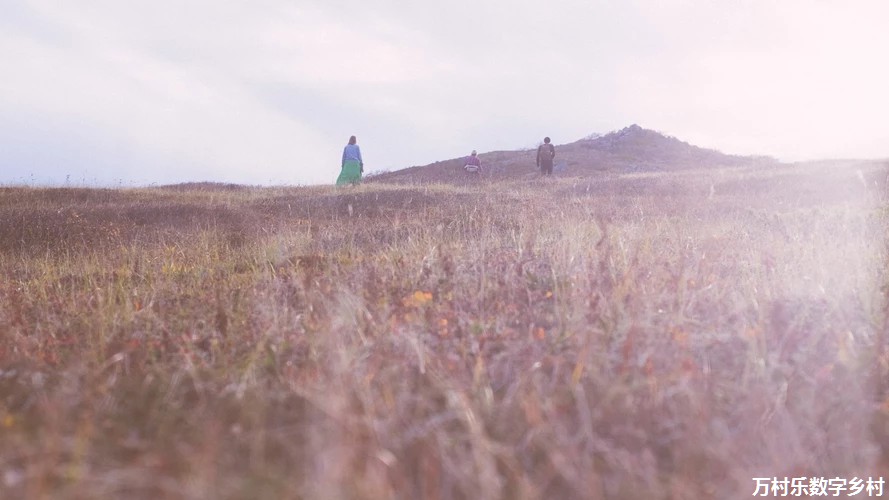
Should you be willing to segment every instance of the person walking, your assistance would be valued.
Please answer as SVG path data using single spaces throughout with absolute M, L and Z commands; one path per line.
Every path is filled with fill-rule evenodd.
M 553 162 L 555 154 L 555 150 L 549 137 L 544 137 L 544 143 L 538 147 L 537 154 L 537 166 L 540 168 L 542 175 L 551 175 L 553 171 Z
M 464 170 L 469 173 L 480 173 L 482 168 L 480 160 L 477 155 L 477 151 L 473 150 L 470 156 L 466 158 L 464 166 Z
M 349 138 L 348 144 L 344 147 L 341 165 L 341 172 L 336 181 L 337 186 L 348 184 L 356 184 L 360 183 L 363 172 L 363 161 L 356 137 L 354 135 Z

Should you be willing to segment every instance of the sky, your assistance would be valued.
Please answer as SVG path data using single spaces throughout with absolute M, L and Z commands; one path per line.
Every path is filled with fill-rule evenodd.
M 0 184 L 129 186 L 206 181 L 264 185 L 332 184 L 339 172 L 342 149 L 351 134 L 357 136 L 368 172 L 399 169 L 478 152 L 535 147 L 546 134 L 559 144 L 637 124 L 697 145 L 735 154 L 770 155 L 786 161 L 832 158 L 889 158 L 889 2 L 845 0 L 598 0 L 408 2 L 401 0 L 152 0 L 0 1 Z

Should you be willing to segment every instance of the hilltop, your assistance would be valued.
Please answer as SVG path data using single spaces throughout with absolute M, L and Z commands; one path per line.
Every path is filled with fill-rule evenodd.
M 706 167 L 742 166 L 778 163 L 774 159 L 758 156 L 742 156 L 726 154 L 716 150 L 695 146 L 671 136 L 633 124 L 620 130 L 601 135 L 595 134 L 571 143 L 557 145 L 556 170 L 563 175 L 574 176 L 585 176 L 605 171 L 610 172 L 667 171 Z M 483 178 L 500 180 L 521 178 L 536 175 L 535 159 L 536 147 L 522 150 L 486 152 L 479 155 L 485 169 Z M 374 180 L 389 182 L 450 182 L 464 177 L 455 178 L 455 174 L 462 174 L 463 156 L 421 166 L 417 166 L 373 176 Z

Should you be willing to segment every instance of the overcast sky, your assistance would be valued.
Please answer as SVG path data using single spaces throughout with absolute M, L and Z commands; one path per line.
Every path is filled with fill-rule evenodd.
M 737 154 L 765 154 L 788 160 L 834 157 L 889 158 L 889 1 L 753 0 L 552 0 L 548 2 L 464 0 L 425 2 L 361 0 L 263 0 L 222 2 L 217 0 L 0 0 L 0 183 L 132 185 L 189 181 L 213 181 L 255 184 L 329 184 L 337 177 L 343 144 L 356 134 L 369 170 L 393 170 L 481 151 L 534 147 L 547 134 L 558 144 L 637 123 L 695 144 Z

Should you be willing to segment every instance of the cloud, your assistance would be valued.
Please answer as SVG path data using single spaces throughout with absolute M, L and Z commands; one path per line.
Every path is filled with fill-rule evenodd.
M 788 159 L 828 156 L 889 156 L 885 123 L 889 102 L 882 97 L 889 81 L 880 49 L 889 45 L 889 35 L 882 25 L 889 7 L 877 1 L 842 4 L 804 1 L 715 3 L 688 0 L 608 2 L 561 0 L 544 6 L 523 0 L 509 3 L 461 0 L 441 4 L 340 0 L 292 3 L 281 0 L 221 4 L 204 0 L 118 2 L 98 0 L 70 4 L 32 0 L 5 5 L 0 27 L 0 63 L 8 70 L 0 82 L 0 129 L 14 132 L 0 138 L 0 183 L 33 176 L 58 180 L 62 171 L 89 170 L 96 178 L 154 182 L 209 180 L 255 183 L 322 183 L 336 178 L 341 148 L 349 134 L 358 136 L 371 170 L 399 168 L 457 156 L 469 150 L 509 149 L 533 144 L 545 134 L 562 143 L 636 122 L 700 145 L 736 153 L 769 154 Z M 67 156 L 81 158 L 62 170 L 57 166 Z
M 718 12 L 709 12 L 696 3 L 688 8 L 658 13 L 661 25 L 682 22 L 690 27 L 671 40 L 679 46 L 665 50 L 669 58 L 645 57 L 626 60 L 617 71 L 619 108 L 651 119 L 646 123 L 702 145 L 744 154 L 772 154 L 790 160 L 824 157 L 889 157 L 889 148 L 872 146 L 889 137 L 881 118 L 889 111 L 889 101 L 879 98 L 879 89 L 889 84 L 889 72 L 884 65 L 874 64 L 875 47 L 889 45 L 889 36 L 876 20 L 885 19 L 889 9 L 878 3 L 862 4 L 856 8 L 845 8 L 832 4 L 804 2 L 769 3 L 747 2 L 721 6 Z
M 178 171 L 173 180 L 195 179 L 201 176 L 244 182 L 320 182 L 327 179 L 316 171 L 298 172 L 296 150 L 307 150 L 298 143 L 324 144 L 324 139 L 309 127 L 260 105 L 247 87 L 220 66 L 196 64 L 158 57 L 136 43 L 129 43 L 123 32 L 106 31 L 100 22 L 72 14 L 67 28 L 74 33 L 75 43 L 61 47 L 21 36 L 7 38 L 0 47 L 0 57 L 5 60 L 17 60 L 16 70 L 0 83 L 0 99 L 6 116 L 21 115 L 29 117 L 30 128 L 18 134 L 20 140 L 35 147 L 66 150 L 73 134 L 63 134 L 60 125 L 67 124 L 79 135 L 93 134 L 81 144 L 99 144 L 102 138 L 114 138 L 119 147 L 96 150 L 97 157 L 115 149 L 138 152 L 127 156 L 127 161 L 97 161 L 97 165 L 114 163 L 119 178 L 146 178 L 145 161 L 133 162 L 132 157 L 163 158 L 171 164 L 151 166 L 159 171 Z M 310 164 L 322 162 L 323 154 L 298 157 Z M 38 170 L 53 168 L 30 161 L 30 165 Z M 34 116 L 41 116 L 41 122 L 34 123 Z

